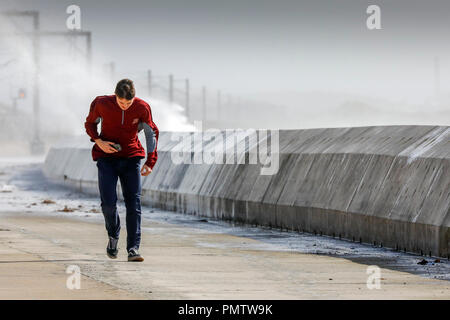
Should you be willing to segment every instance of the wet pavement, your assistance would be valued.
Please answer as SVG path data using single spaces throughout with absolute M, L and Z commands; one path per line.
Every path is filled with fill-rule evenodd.
M 288 260 L 305 259 L 309 264 L 317 260 L 317 275 L 326 274 L 331 279 L 339 278 L 339 273 L 332 276 L 333 262 L 346 264 L 341 259 L 347 260 L 349 264 L 346 268 L 362 270 L 371 265 L 376 265 L 385 270 L 391 270 L 395 276 L 395 284 L 402 283 L 404 277 L 407 284 L 411 277 L 403 273 L 411 274 L 415 280 L 421 283 L 420 278 L 445 280 L 438 285 L 444 288 L 444 296 L 450 298 L 446 293 L 450 285 L 450 261 L 442 259 L 437 263 L 436 258 L 420 256 L 329 237 L 243 225 L 196 216 L 180 214 L 149 207 L 142 207 L 144 238 L 154 239 L 147 246 L 158 243 L 172 243 L 173 250 L 182 250 L 185 242 L 191 245 L 189 258 L 204 259 L 211 257 L 220 257 L 224 258 L 233 253 L 245 261 L 253 268 L 262 268 L 266 262 L 259 260 L 262 255 L 271 260 L 281 256 L 280 261 Z M 19 230 L 24 226 L 24 234 L 42 237 L 43 227 L 29 224 L 28 220 L 32 218 L 52 223 L 58 218 L 69 219 L 103 231 L 103 217 L 100 211 L 100 202 L 98 198 L 76 192 L 52 183 L 45 178 L 41 170 L 43 159 L 0 159 L 0 211 L 11 228 Z M 88 262 L 83 263 L 86 274 L 94 279 L 102 279 L 107 271 L 124 272 L 107 261 L 94 266 Z M 272 264 L 261 272 L 272 271 L 271 275 L 281 283 L 289 280 L 293 273 L 300 277 L 314 270 L 294 270 L 290 264 L 284 265 L 287 270 L 280 269 L 279 277 Z M 124 280 L 118 284 L 111 278 L 109 283 L 121 289 L 128 290 L 142 294 L 146 289 L 132 287 Z M 54 245 L 64 244 L 66 240 L 60 230 L 56 229 L 55 234 L 47 239 Z M 102 257 L 103 252 L 94 246 L 88 250 L 83 248 L 86 260 L 94 255 Z M 173 287 L 169 292 L 161 288 L 159 298 L 176 297 Z M 67 240 L 71 245 L 65 247 L 66 253 L 64 257 L 71 257 L 73 241 Z M 57 258 L 48 253 L 39 255 L 45 259 Z M 121 201 L 118 206 L 122 216 L 126 210 Z M 351 276 L 346 275 L 344 283 L 349 287 Z M 201 297 L 201 295 L 189 295 L 185 291 L 183 297 Z M 85 241 L 97 243 L 103 241 L 94 238 Z M 217 296 L 222 296 L 226 291 L 214 291 Z M 243 297 L 252 297 L 253 288 Z M 358 290 L 361 290 L 361 275 L 359 275 Z M 428 262 L 423 265 L 417 263 L 424 259 Z M 327 290 L 319 285 L 316 289 L 320 291 Z M 153 247 L 154 254 L 162 248 Z M 165 283 L 159 282 L 158 287 L 164 287 Z M 239 268 L 239 264 L 234 260 L 235 268 Z M 297 291 L 292 291 L 292 296 L 296 297 Z M 0 228 L 6 228 L 0 222 Z M 167 261 L 160 260 L 164 265 Z M 169 283 L 172 279 L 165 279 Z M 313 289 L 315 284 L 310 283 Z
M 262 250 L 283 251 L 332 256 L 348 259 L 356 262 L 371 265 L 375 264 L 387 268 L 409 272 L 423 276 L 439 279 L 450 280 L 450 263 L 448 259 L 437 258 L 395 251 L 388 248 L 382 248 L 327 236 L 321 236 L 304 233 L 245 225 L 198 216 L 181 214 L 144 206 L 142 209 L 144 221 L 156 221 L 190 227 L 196 229 L 200 232 L 222 233 L 244 238 L 258 240 L 258 244 L 243 243 L 197 243 L 201 246 L 226 248 L 230 247 L 246 248 L 250 250 Z M 41 212 L 45 214 L 54 213 L 89 219 L 99 219 L 103 221 L 99 199 L 90 195 L 82 194 L 48 181 L 41 170 L 43 158 L 28 159 L 20 158 L 0 161 L 0 211 Z M 121 215 L 126 211 L 123 202 L 119 201 L 118 206 Z M 417 264 L 424 259 L 428 262 L 424 265 Z M 55 203 L 44 204 L 45 199 Z

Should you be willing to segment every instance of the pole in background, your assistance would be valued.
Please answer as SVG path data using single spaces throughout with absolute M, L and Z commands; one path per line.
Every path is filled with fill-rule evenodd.
M 109 67 L 111 81 L 115 82 L 114 81 L 115 79 L 115 64 L 114 62 L 110 62 Z
M 172 74 L 170 74 L 169 77 L 169 99 L 170 103 L 173 103 L 174 99 L 173 90 L 173 83 L 174 79 Z
M 189 108 L 190 110 L 189 102 L 190 104 L 189 98 L 190 100 L 190 90 L 189 79 L 186 79 L 185 82 L 185 87 L 186 85 L 185 92 L 185 105 L 186 111 L 185 109 L 187 120 L 189 121 L 190 112 Z
M 204 85 L 202 88 L 202 121 L 206 122 L 206 88 Z
M 33 98 L 33 111 L 34 115 L 33 119 L 34 123 L 34 134 L 33 138 L 31 142 L 31 154 L 42 154 L 44 151 L 44 145 L 40 138 L 40 66 L 40 34 L 39 36 L 40 25 L 39 12 L 33 11 L 31 14 L 33 18 L 33 27 L 34 31 L 33 36 L 33 48 L 34 54 L 33 58 L 35 67 L 34 73 Z
M 435 94 L 435 98 L 438 99 L 440 95 L 440 64 L 439 57 L 436 56 L 434 59 L 434 84 Z
M 91 32 L 86 32 L 86 52 L 87 66 L 89 74 L 92 76 L 92 36 Z
M 148 87 L 148 93 L 150 97 L 152 94 L 152 71 L 150 70 L 149 69 L 147 73 Z
M 222 91 L 218 90 L 217 95 L 217 108 L 218 120 L 220 121 L 222 113 L 221 106 L 221 92 Z

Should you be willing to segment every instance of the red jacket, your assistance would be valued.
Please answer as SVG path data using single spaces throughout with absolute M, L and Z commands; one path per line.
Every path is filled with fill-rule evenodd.
M 159 131 L 153 120 L 150 105 L 143 100 L 136 97 L 130 107 L 126 110 L 122 110 L 117 103 L 115 95 L 97 96 L 91 104 L 89 114 L 86 119 L 85 126 L 87 134 L 90 136 L 92 143 L 96 139 L 100 138 L 103 140 L 121 144 L 122 150 L 114 153 L 105 153 L 95 143 L 92 149 L 92 156 L 94 161 L 102 157 L 126 158 L 135 157 L 145 158 L 145 151 L 138 138 L 138 130 L 143 125 L 147 127 L 146 134 L 147 145 L 154 149 L 149 151 L 146 163 L 152 170 L 157 160 L 157 143 L 159 136 Z M 152 146 L 147 131 L 154 134 L 153 148 Z M 101 133 L 98 135 L 97 126 L 101 119 Z

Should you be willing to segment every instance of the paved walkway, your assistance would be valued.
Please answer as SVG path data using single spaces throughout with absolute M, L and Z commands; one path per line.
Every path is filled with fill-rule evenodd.
M 450 281 L 430 279 L 409 273 L 381 268 L 381 288 L 370 290 L 366 287 L 367 276 L 367 265 L 341 258 L 285 251 L 257 250 L 259 240 L 168 223 L 151 221 L 144 221 L 142 253 L 146 259 L 144 263 L 130 263 L 126 261 L 125 242 L 125 227 L 119 245 L 121 249 L 117 260 L 110 260 L 105 256 L 106 234 L 101 219 L 72 218 L 54 213 L 46 215 L 41 212 L 14 213 L 0 212 L 0 299 L 140 299 L 363 299 L 450 299 Z M 80 291 L 66 289 L 66 268 L 70 265 L 79 265 L 82 274 Z

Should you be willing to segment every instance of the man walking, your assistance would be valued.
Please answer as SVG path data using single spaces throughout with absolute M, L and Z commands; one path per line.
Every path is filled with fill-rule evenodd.
M 139 249 L 141 237 L 141 176 L 149 176 L 157 160 L 157 143 L 159 136 L 159 131 L 153 120 L 149 104 L 135 96 L 135 88 L 133 82 L 128 79 L 123 79 L 116 84 L 115 94 L 96 97 L 91 104 L 89 114 L 86 119 L 85 128 L 87 133 L 95 144 L 92 149 L 93 160 L 97 162 L 98 172 L 98 181 L 101 200 L 101 206 L 109 239 L 106 251 L 109 258 L 116 259 L 118 252 L 118 243 L 120 231 L 120 221 L 117 209 L 117 198 L 116 187 L 119 178 L 126 207 L 126 220 L 128 261 L 143 261 L 144 259 L 139 253 Z M 145 133 L 148 157 L 144 165 L 140 169 L 141 159 L 145 158 L 145 152 L 136 134 L 143 129 Z M 101 122 L 101 133 L 98 135 L 97 126 Z

